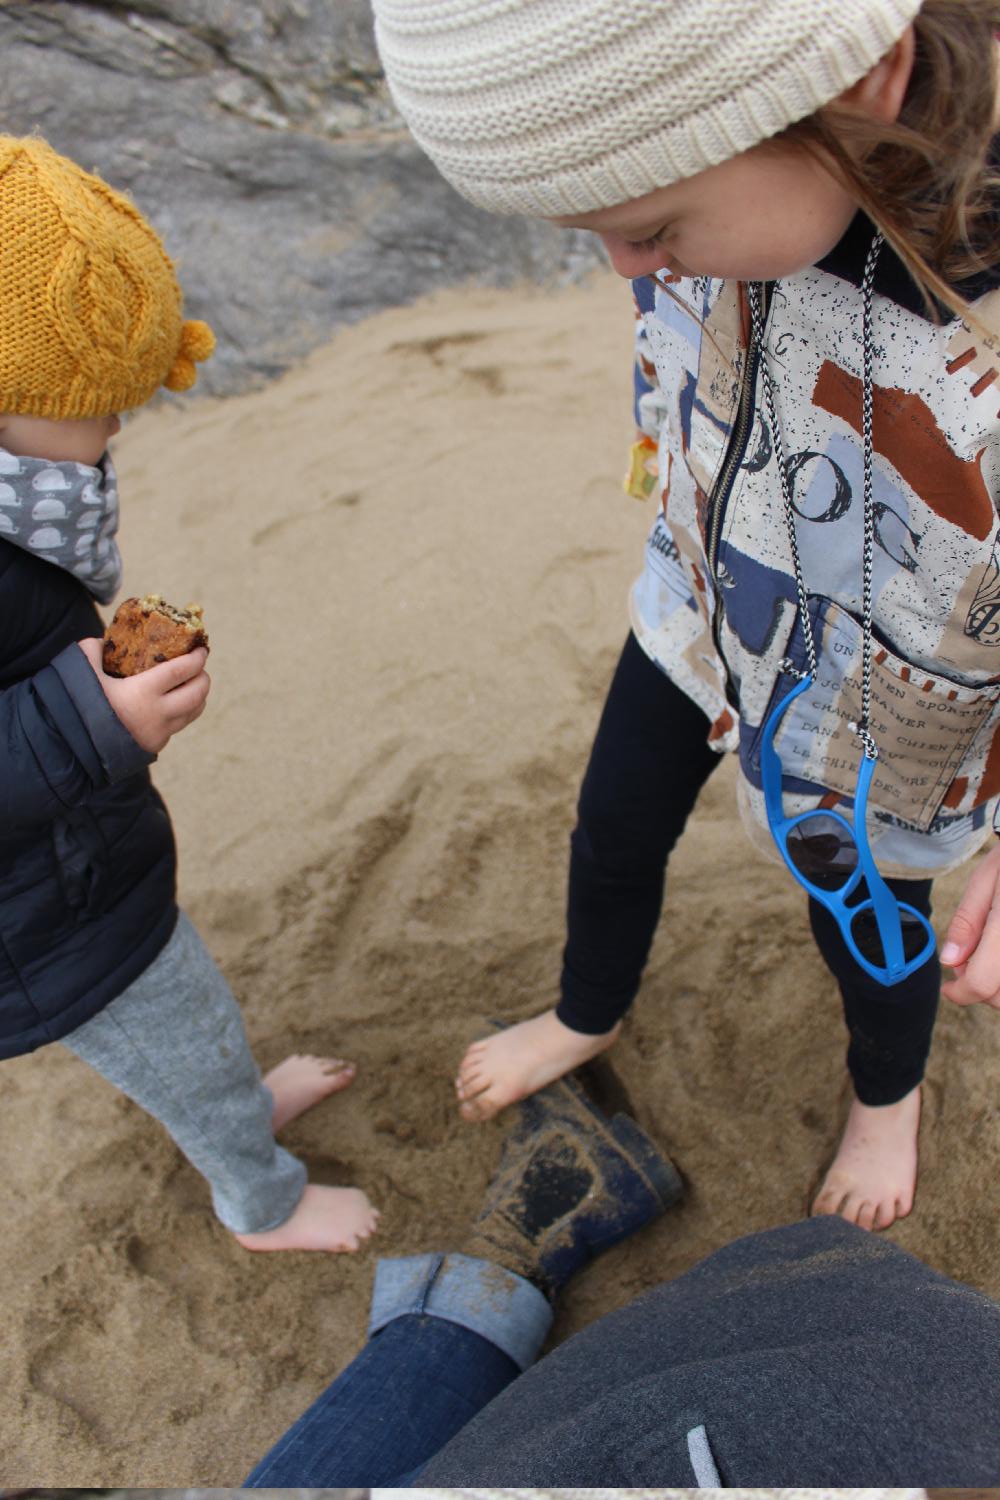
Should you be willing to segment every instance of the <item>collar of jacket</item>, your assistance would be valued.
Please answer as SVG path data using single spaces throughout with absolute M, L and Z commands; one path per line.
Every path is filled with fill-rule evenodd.
M 858 211 L 841 240 L 818 264 L 818 268 L 860 287 L 866 258 L 874 231 L 873 223 L 864 212 Z M 876 294 L 888 297 L 904 308 L 931 321 L 924 299 L 904 264 L 886 242 L 879 257 L 874 284 Z M 955 283 L 955 289 L 966 301 L 971 302 L 1000 286 L 1000 264 Z M 995 137 L 991 155 L 991 165 L 1000 171 L 1000 137 Z M 950 322 L 955 317 L 951 310 L 938 304 L 943 321 Z M 1000 202 L 996 207 L 996 221 L 1000 229 Z

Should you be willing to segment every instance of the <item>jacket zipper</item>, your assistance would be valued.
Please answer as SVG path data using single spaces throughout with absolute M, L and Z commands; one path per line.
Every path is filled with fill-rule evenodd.
M 714 592 L 712 634 L 717 653 L 726 671 L 727 696 L 732 706 L 738 707 L 738 697 L 721 649 L 721 587 L 718 576 L 718 549 L 722 523 L 737 473 L 744 459 L 755 409 L 754 394 L 760 354 L 750 332 L 733 435 L 721 470 L 711 496 L 706 541 L 706 555 Z M 761 286 L 762 311 L 766 319 L 768 308 L 768 284 L 764 282 Z

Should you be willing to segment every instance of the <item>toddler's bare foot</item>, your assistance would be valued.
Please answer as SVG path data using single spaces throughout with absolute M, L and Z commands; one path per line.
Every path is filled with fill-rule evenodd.
M 274 1102 L 272 1125 L 276 1132 L 327 1096 L 348 1086 L 353 1080 L 356 1070 L 354 1064 L 338 1059 L 295 1054 L 287 1058 L 264 1075 L 263 1081 L 271 1092 Z
M 467 1121 L 484 1121 L 510 1104 L 534 1093 L 610 1047 L 619 1035 L 621 1023 L 616 1024 L 609 1032 L 596 1035 L 584 1034 L 567 1028 L 552 1010 L 471 1044 L 462 1060 L 456 1080 L 456 1092 L 460 1101 L 460 1113 Z
M 893 1104 L 873 1107 L 854 1099 L 839 1149 L 812 1207 L 812 1214 L 838 1214 L 866 1229 L 886 1229 L 898 1218 L 906 1217 L 912 1209 L 917 1175 L 917 1142 L 920 1114 L 920 1086 Z
M 341 1188 L 307 1184 L 296 1208 L 288 1220 L 273 1230 L 233 1236 L 244 1247 L 254 1251 L 303 1250 L 338 1252 L 354 1252 L 375 1229 L 380 1216 L 363 1191 L 353 1188 Z

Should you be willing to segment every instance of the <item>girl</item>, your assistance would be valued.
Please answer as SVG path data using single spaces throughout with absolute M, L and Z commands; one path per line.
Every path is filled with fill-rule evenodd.
M 660 502 L 631 604 L 631 632 L 610 690 L 583 785 L 571 850 L 568 935 L 558 1007 L 469 1048 L 456 1084 L 464 1117 L 481 1120 L 611 1045 L 637 989 L 659 913 L 667 858 L 722 751 L 740 754 L 739 807 L 754 841 L 781 859 L 808 893 L 813 935 L 843 994 L 854 1096 L 844 1138 L 813 1207 L 873 1229 L 911 1211 L 916 1178 L 920 1091 L 941 981 L 929 923 L 931 878 L 965 860 L 992 834 L 1000 789 L 1000 409 L 998 191 L 989 160 L 996 115 L 996 0 L 477 0 L 375 0 L 378 41 L 393 96 L 416 137 L 452 184 L 482 207 L 594 230 L 635 292 L 638 339 L 633 487 Z M 975 869 L 940 954 L 955 975 L 943 990 L 954 1002 L 1000 1004 L 1000 846 Z

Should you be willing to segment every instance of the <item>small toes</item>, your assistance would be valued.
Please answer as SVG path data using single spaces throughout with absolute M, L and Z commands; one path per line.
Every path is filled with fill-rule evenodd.
M 488 1074 L 482 1069 L 469 1069 L 460 1072 L 458 1081 L 465 1094 L 481 1092 L 490 1086 L 491 1080 Z
M 493 1117 L 499 1111 L 499 1106 L 490 1099 L 486 1088 L 465 1102 L 460 1108 L 460 1112 L 467 1121 L 482 1122 Z
M 845 1196 L 842 1192 L 824 1188 L 818 1195 L 813 1204 L 811 1212 L 813 1216 L 835 1215 L 841 1212 L 845 1201 Z
M 464 1083 L 459 1096 L 462 1101 L 469 1104 L 474 1104 L 480 1114 L 484 1106 L 484 1097 L 487 1093 L 490 1086 L 488 1079 L 473 1083 L 468 1082 Z
M 849 1222 L 856 1223 L 861 1205 L 856 1196 L 848 1192 L 844 1194 L 835 1212 Z
M 872 1227 L 876 1230 L 888 1229 L 899 1219 L 906 1217 L 912 1208 L 912 1200 L 908 1202 L 905 1198 L 896 1198 L 889 1203 L 879 1204 Z
M 869 1231 L 873 1230 L 878 1216 L 879 1205 L 868 1200 L 859 1200 L 855 1198 L 849 1198 L 844 1211 L 844 1217 L 850 1219 L 860 1227 Z

